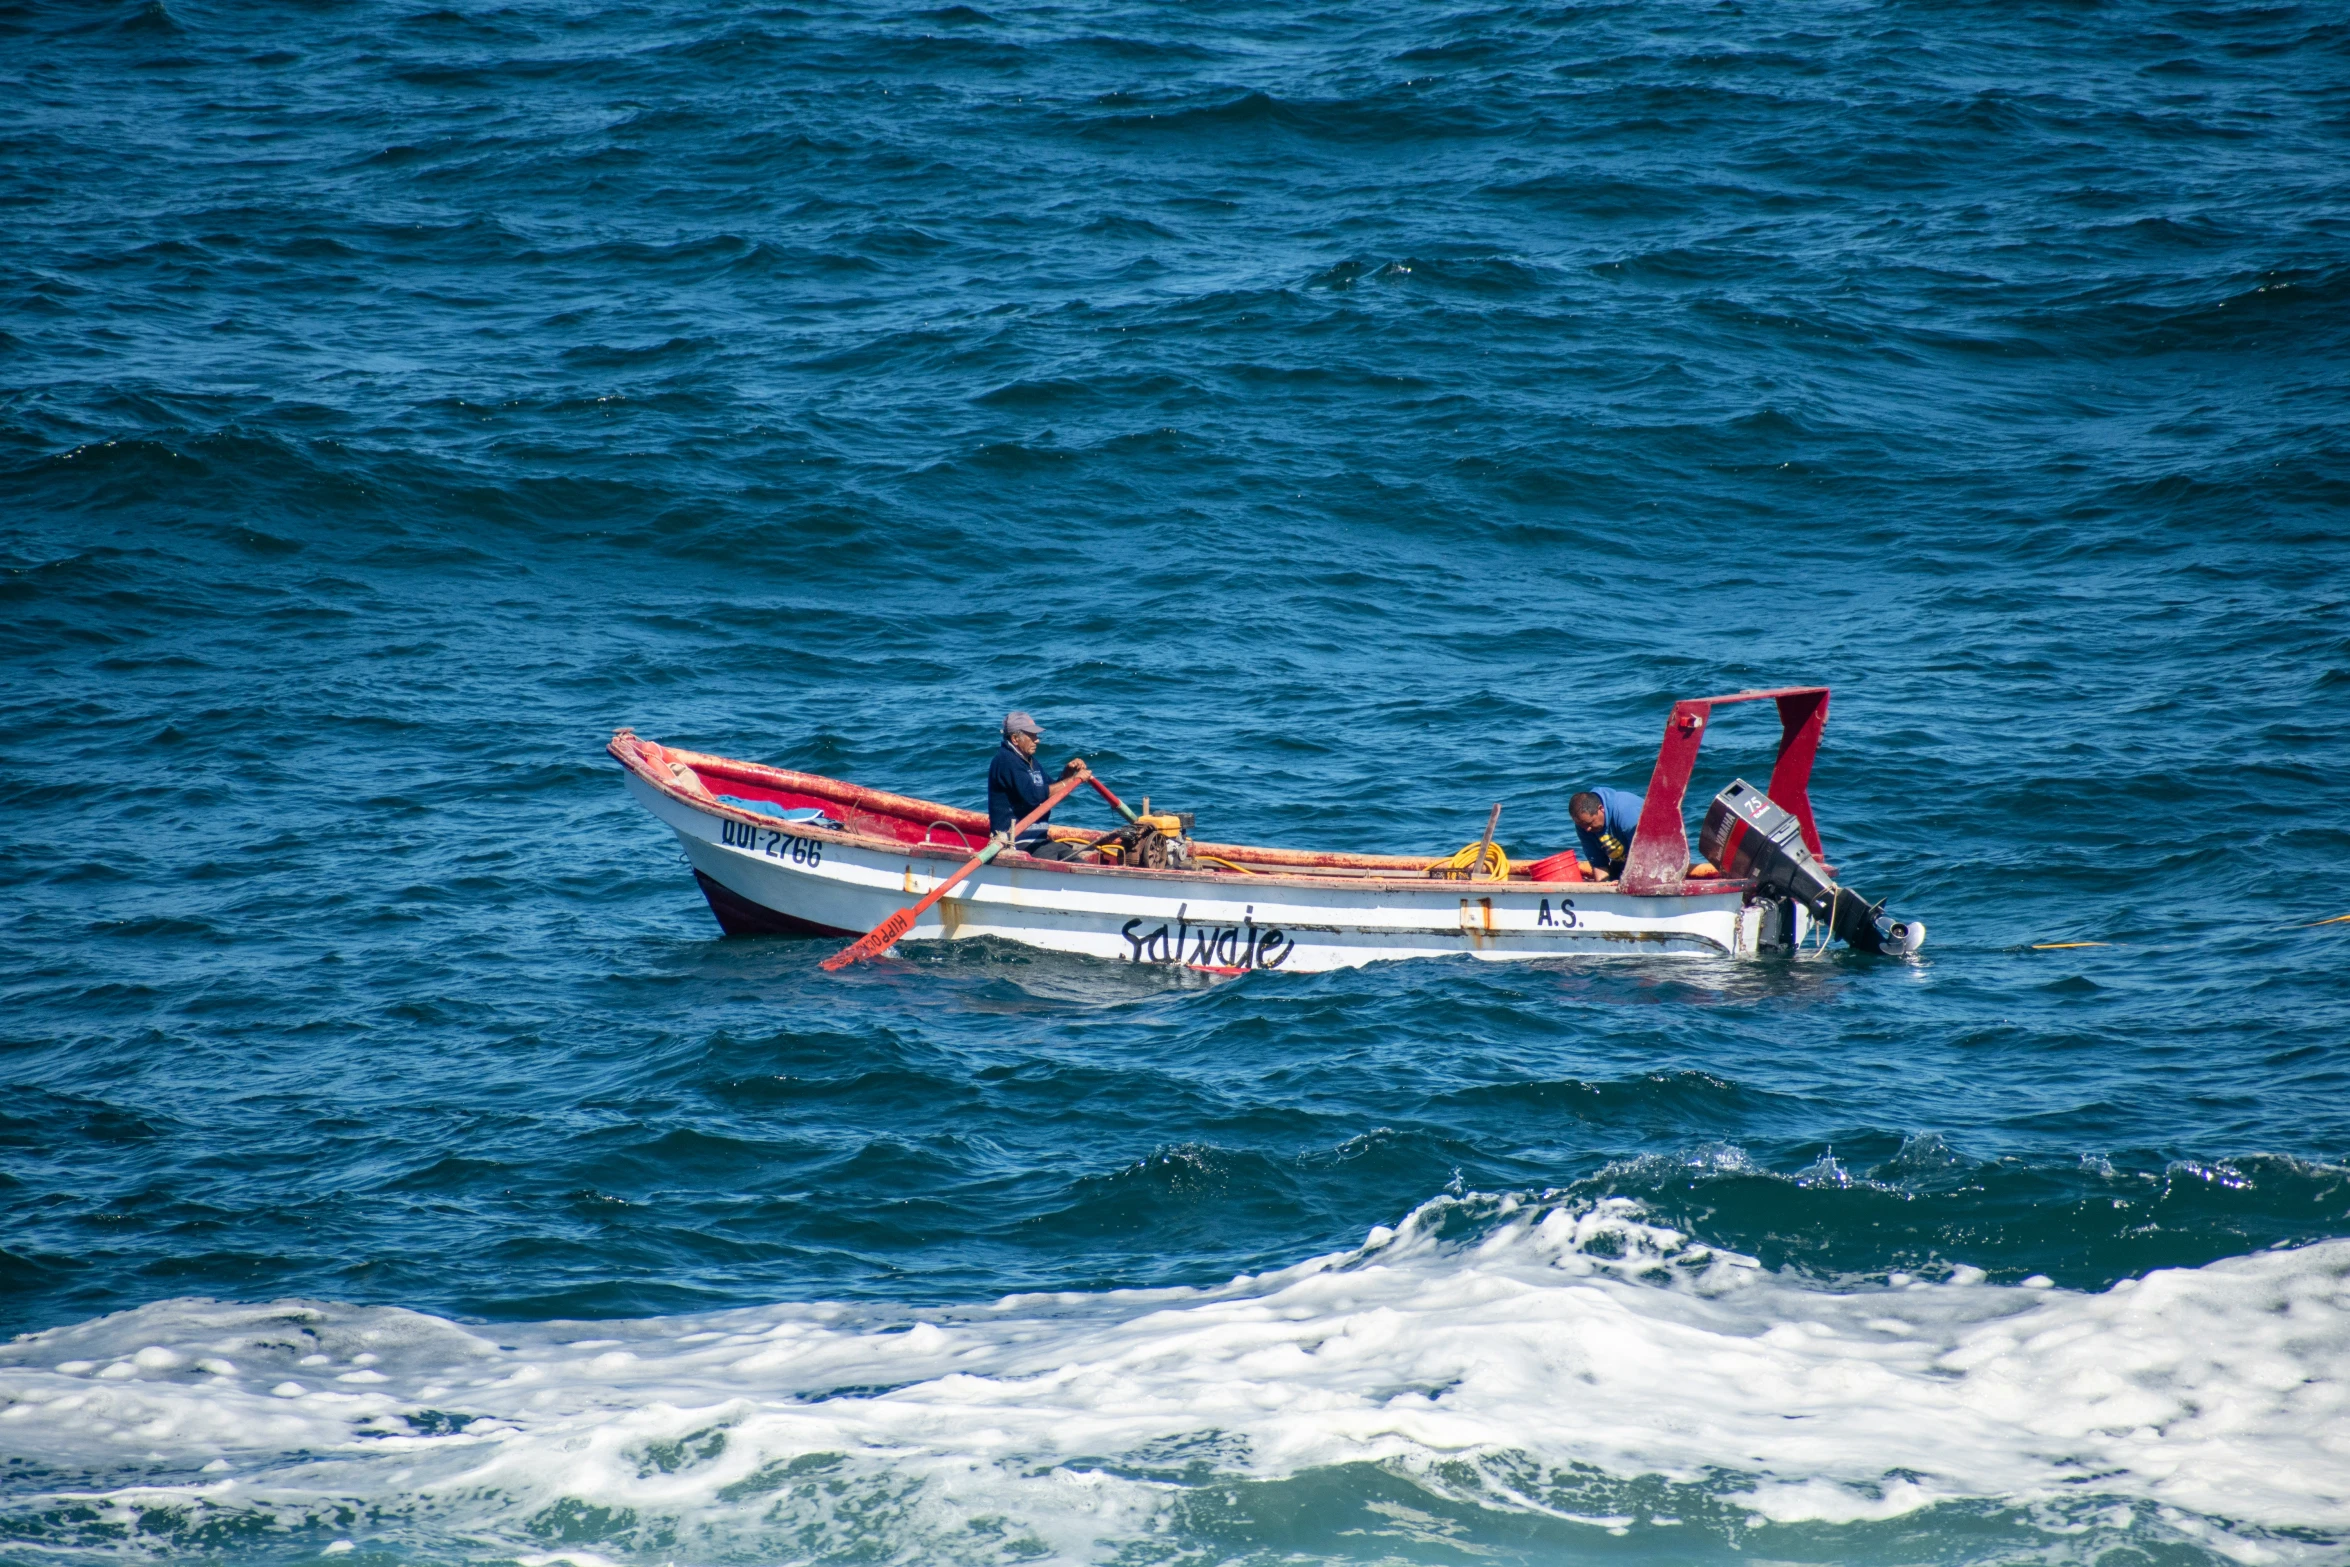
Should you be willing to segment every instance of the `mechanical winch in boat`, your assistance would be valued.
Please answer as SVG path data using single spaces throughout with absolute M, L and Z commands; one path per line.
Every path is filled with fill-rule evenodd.
M 1409 856 L 1289 849 L 1198 840 L 1190 814 L 1160 814 L 1110 833 L 1054 825 L 1050 837 L 1085 851 L 1062 861 L 1006 851 L 968 874 L 902 931 L 900 942 L 990 937 L 1108 960 L 1236 973 L 1257 969 L 1321 971 L 1392 959 L 1457 955 L 1493 960 L 1646 953 L 1756 957 L 1838 937 L 1857 950 L 1905 956 L 1922 944 L 1923 924 L 1897 921 L 1837 882 L 1823 856 L 1807 788 L 1829 702 L 1826 687 L 1798 687 L 1681 701 L 1670 716 L 1619 881 L 1588 881 L 1570 853 L 1515 867 L 1501 857 Z M 632 794 L 675 833 L 721 926 L 727 933 L 857 937 L 960 874 L 989 839 L 985 814 L 816 775 L 661 745 L 622 729 L 608 745 Z M 1717 706 L 1774 700 L 1783 730 L 1769 785 L 1761 790 L 1739 779 L 1715 797 L 1700 844 L 1721 875 L 1692 875 L 1683 803 L 1699 744 Z

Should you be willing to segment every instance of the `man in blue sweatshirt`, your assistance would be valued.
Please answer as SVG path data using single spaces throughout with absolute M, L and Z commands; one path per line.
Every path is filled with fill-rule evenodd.
M 1644 797 L 1605 785 L 1573 795 L 1568 804 L 1582 852 L 1596 880 L 1620 880 L 1642 809 Z
M 1002 743 L 991 764 L 988 777 L 989 820 L 992 837 L 1007 836 L 1015 824 L 1044 801 L 1051 789 L 1035 759 L 1041 736 L 1037 722 L 1026 711 L 1014 711 L 1005 716 Z M 1084 852 L 1082 846 L 1052 842 L 1046 832 L 1050 812 L 1023 832 L 1013 847 L 1041 860 L 1066 860 Z M 1081 759 L 1071 759 L 1060 772 L 1064 779 L 1085 765 Z
M 1596 881 L 1620 881 L 1643 807 L 1644 797 L 1604 785 L 1573 795 L 1568 804 L 1582 851 Z M 1709 861 L 1695 860 L 1687 868 L 1690 877 L 1711 878 L 1721 874 Z

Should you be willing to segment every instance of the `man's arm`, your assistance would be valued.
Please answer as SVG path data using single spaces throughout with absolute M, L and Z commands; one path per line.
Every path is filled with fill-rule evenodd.
M 1580 822 L 1574 822 L 1574 828 L 1577 849 L 1591 879 L 1604 881 L 1608 879 L 1605 852 L 1598 840 L 1598 835 L 1585 829 Z

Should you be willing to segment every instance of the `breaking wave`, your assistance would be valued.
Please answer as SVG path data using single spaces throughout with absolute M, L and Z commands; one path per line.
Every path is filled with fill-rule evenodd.
M 1660 1226 L 1638 1201 L 1542 1194 L 1440 1196 L 1355 1248 L 1210 1288 L 1015 1295 L 985 1306 L 923 1311 L 820 1303 L 628 1322 L 474 1326 L 399 1308 L 171 1300 L 18 1339 L 0 1357 L 1 1540 L 54 1552 L 305 1554 L 345 1542 L 457 1553 L 724 1561 L 766 1556 L 1089 1560 L 1194 1549 L 1228 1515 L 1292 1507 L 1307 1540 L 1344 1555 L 1427 1534 L 1461 1513 L 1517 1520 L 1528 1536 L 1658 1534 L 1700 1555 L 1826 1544 L 1865 1559 L 1882 1529 L 1954 1509 L 2060 1557 L 2085 1560 L 2125 1538 L 2244 1560 L 2317 1559 L 2350 1530 L 2350 1240 L 2268 1251 L 2082 1291 L 1992 1282 L 1976 1267 L 1835 1288 Z

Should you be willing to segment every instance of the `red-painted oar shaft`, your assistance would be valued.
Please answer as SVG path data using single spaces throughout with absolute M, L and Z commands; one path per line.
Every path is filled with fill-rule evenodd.
M 882 953 L 902 938 L 923 914 L 962 881 L 1016 841 L 1020 833 L 1047 814 L 1081 783 L 1091 780 L 1090 772 L 1081 772 L 1055 785 L 1042 803 L 1015 824 L 1004 842 L 990 844 L 911 907 L 893 913 L 848 947 L 823 961 L 820 968 L 831 972 Z
M 1105 785 L 1088 773 L 1087 780 L 1098 793 L 1123 817 L 1129 821 L 1137 820 L 1137 814 Z

